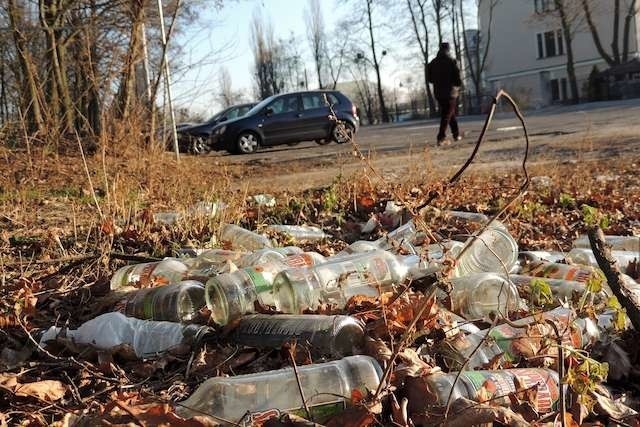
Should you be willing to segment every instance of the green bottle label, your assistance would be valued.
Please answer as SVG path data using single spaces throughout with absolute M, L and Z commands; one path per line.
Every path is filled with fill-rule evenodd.
M 262 273 L 258 271 L 254 268 L 245 268 L 244 271 L 249 275 L 250 279 L 254 286 L 256 293 L 270 292 L 272 289 L 272 283 L 266 280 Z

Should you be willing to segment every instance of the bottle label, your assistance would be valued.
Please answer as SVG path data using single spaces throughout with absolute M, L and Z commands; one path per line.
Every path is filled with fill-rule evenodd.
M 153 319 L 154 317 L 153 300 L 154 302 L 153 293 L 154 292 L 148 292 L 145 296 L 144 294 L 143 303 L 143 314 L 145 319 Z
M 284 412 L 305 418 L 308 417 L 304 408 L 297 408 L 284 411 L 277 409 L 269 409 L 264 411 L 251 413 L 247 420 L 244 422 L 243 426 L 248 427 L 262 427 L 267 420 L 275 417 L 279 417 Z M 316 405 L 309 405 L 308 408 L 314 421 L 322 423 L 330 418 L 346 409 L 346 404 L 344 400 L 337 400 L 330 402 L 326 402 Z
M 312 257 L 308 254 L 303 253 L 300 254 L 289 256 L 284 260 L 285 265 L 291 268 L 298 268 L 312 266 L 314 265 L 314 261 Z
M 272 289 L 272 283 L 269 282 L 259 270 L 258 272 L 258 267 L 251 268 L 245 268 L 244 271 L 248 274 L 253 285 L 255 289 L 256 293 L 270 292 Z
M 475 395 L 470 397 L 477 400 L 479 392 L 490 394 L 482 396 L 484 400 L 499 398 L 508 399 L 509 394 L 516 392 L 516 379 L 525 389 L 537 387 L 536 402 L 536 409 L 543 414 L 553 410 L 559 398 L 559 387 L 553 376 L 547 371 L 539 369 L 531 369 L 525 368 L 521 369 L 504 371 L 466 371 L 463 375 L 472 387 Z
M 531 264 L 527 271 L 529 275 L 539 277 L 567 280 L 571 281 L 586 282 L 593 276 L 593 271 L 589 269 L 581 268 L 563 264 L 541 262 L 537 262 Z

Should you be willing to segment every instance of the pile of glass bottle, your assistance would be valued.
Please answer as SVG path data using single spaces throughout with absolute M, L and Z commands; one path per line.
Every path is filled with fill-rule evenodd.
M 440 344 L 439 353 L 450 371 L 456 371 L 467 360 L 464 372 L 453 387 L 456 372 L 427 375 L 433 407 L 444 406 L 449 398 L 464 397 L 473 399 L 486 381 L 494 382 L 495 396 L 508 395 L 518 379 L 522 385 L 538 387 L 538 395 L 548 397 L 537 411 L 550 412 L 558 398 L 559 381 L 555 370 L 526 368 L 495 371 L 476 370 L 497 357 L 513 363 L 519 358 L 517 341 L 526 339 L 522 325 L 537 324 L 540 333 L 551 333 L 540 324 L 540 317 L 520 319 L 520 328 L 509 322 L 482 331 L 467 321 L 508 318 L 510 313 L 525 308 L 532 281 L 544 277 L 555 298 L 567 298 L 584 293 L 585 283 L 598 275 L 597 265 L 585 236 L 578 238 L 569 254 L 554 252 L 518 252 L 518 245 L 501 222 L 494 220 L 479 234 L 462 242 L 451 240 L 428 245 L 429 238 L 410 221 L 376 241 L 357 241 L 329 258 L 294 246 L 274 247 L 270 238 L 233 224 L 222 227 L 220 239 L 233 249 L 194 250 L 190 258 L 167 258 L 159 262 L 131 265 L 119 269 L 110 280 L 114 292 L 135 287 L 140 289 L 127 293 L 122 312 L 106 313 L 64 334 L 75 341 L 103 348 L 129 343 L 138 357 L 152 357 L 179 345 L 192 344 L 213 329 L 193 323 L 204 315 L 217 325 L 237 324 L 230 338 L 240 345 L 276 349 L 291 339 L 308 346 L 315 359 L 326 362 L 298 367 L 304 396 L 313 396 L 306 402 L 317 422 L 344 409 L 354 389 L 373 390 L 379 386 L 383 371 L 374 358 L 361 355 L 365 339 L 364 325 L 351 316 L 306 314 L 324 307 L 342 309 L 353 296 L 375 297 L 422 278 L 445 274 L 449 280 L 450 290 L 437 294 L 455 314 L 450 313 L 462 327 L 454 337 Z M 283 411 L 299 413 L 304 406 L 291 368 L 247 375 L 209 378 L 186 400 L 176 404 L 178 413 L 184 417 L 207 414 L 222 422 L 248 424 Z M 611 325 L 612 315 L 605 313 L 597 319 L 572 319 L 572 310 L 561 307 L 542 314 L 543 318 L 564 325 L 562 341 L 582 349 L 598 341 Z M 623 268 L 640 257 L 640 237 L 607 236 L 615 257 Z M 328 236 L 316 227 L 282 225 L 276 230 L 298 240 L 323 240 Z M 485 215 L 460 212 L 449 213 L 464 221 L 489 222 Z M 62 331 L 54 326 L 40 338 L 43 346 Z M 282 314 L 257 314 L 268 309 Z M 628 277 L 628 286 L 638 286 Z M 609 291 L 604 285 L 602 298 Z

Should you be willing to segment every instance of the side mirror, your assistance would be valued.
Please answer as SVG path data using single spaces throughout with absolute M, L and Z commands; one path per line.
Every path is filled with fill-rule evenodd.
M 266 109 L 265 107 L 264 113 L 266 116 L 270 116 L 274 114 L 273 108 L 269 107 L 267 107 Z

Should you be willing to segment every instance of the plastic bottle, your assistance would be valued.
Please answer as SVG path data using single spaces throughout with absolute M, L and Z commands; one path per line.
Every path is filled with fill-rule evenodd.
M 547 413 L 554 410 L 559 398 L 559 380 L 556 372 L 548 369 L 524 368 L 493 371 L 465 371 L 460 374 L 456 383 L 457 372 L 446 373 L 438 373 L 413 379 L 411 381 L 422 383 L 422 387 L 415 386 L 411 387 L 417 391 L 415 397 L 409 395 L 409 412 L 414 412 L 427 410 L 435 412 L 445 407 L 450 397 L 452 402 L 461 397 L 477 401 L 481 398 L 484 401 L 490 400 L 492 405 L 510 406 L 509 396 L 516 392 L 516 380 L 524 389 L 537 388 L 536 398 L 537 406 L 536 410 L 540 413 Z M 424 398 L 428 399 L 425 406 Z
M 371 296 L 377 296 L 382 292 L 391 290 L 393 284 L 398 284 L 404 280 L 410 269 L 419 259 L 415 256 L 405 258 L 380 250 L 374 250 L 350 257 L 340 258 L 330 262 L 309 268 L 301 268 L 285 270 L 278 274 L 274 281 L 273 290 L 277 309 L 285 313 L 301 313 L 306 309 L 316 310 L 320 304 L 330 304 L 342 309 L 351 297 L 356 295 Z
M 101 315 L 82 324 L 77 330 L 66 330 L 66 337 L 71 339 L 78 344 L 91 345 L 97 349 L 108 350 L 123 344 L 132 347 L 136 356 L 148 358 L 165 352 L 180 345 L 190 346 L 205 334 L 210 333 L 213 329 L 204 326 L 196 325 L 185 325 L 171 322 L 142 320 L 131 317 L 127 317 L 121 313 L 114 312 Z M 44 333 L 40 340 L 41 345 L 45 344 L 60 334 L 63 329 L 53 326 Z
M 246 267 L 231 273 L 222 274 L 209 279 L 205 286 L 205 298 L 207 306 L 212 312 L 211 316 L 213 321 L 220 325 L 224 325 L 231 321 L 248 313 L 254 313 L 256 302 L 264 306 L 272 306 L 277 304 L 274 300 L 273 287 L 274 280 L 277 274 L 286 269 L 312 266 L 325 260 L 320 254 L 312 253 L 305 253 L 284 258 L 282 261 L 271 261 L 250 267 Z
M 576 297 L 583 295 L 586 289 L 584 282 L 546 278 L 522 275 L 515 275 L 513 274 L 508 277 L 517 288 L 519 293 L 525 300 L 529 297 L 531 290 L 531 283 L 535 280 L 543 280 L 549 284 L 552 295 L 562 300 L 565 299 L 571 301 Z M 598 299 L 602 300 L 606 300 L 607 294 L 611 295 L 612 294 L 606 283 L 603 287 L 603 291 L 598 294 Z
M 136 292 L 134 296 L 127 302 L 124 311 L 127 316 L 135 317 L 141 319 L 173 321 L 174 322 L 187 322 L 195 318 L 199 311 L 205 306 L 204 287 L 202 283 L 192 280 L 188 280 L 173 284 L 152 288 L 142 289 Z
M 208 379 L 186 400 L 177 404 L 176 413 L 185 418 L 209 413 L 217 421 L 236 422 L 249 413 L 244 419 L 248 425 L 256 425 L 272 416 L 286 412 L 304 415 L 304 409 L 297 383 L 296 376 L 292 368 L 231 377 L 217 377 Z M 382 374 L 381 368 L 373 358 L 366 356 L 352 356 L 326 363 L 298 366 L 298 376 L 310 411 L 315 422 L 322 423 L 332 416 L 344 410 L 353 392 L 358 390 L 365 395 L 368 390 L 375 390 L 379 384 Z
M 466 368 L 471 369 L 480 368 L 498 357 L 503 361 L 514 363 L 523 358 L 540 355 L 535 353 L 535 346 L 555 340 L 555 332 L 551 326 L 545 323 L 546 319 L 555 322 L 564 344 L 577 349 L 584 349 L 599 340 L 601 332 L 596 322 L 589 318 L 573 318 L 573 313 L 571 309 L 560 307 L 553 310 L 511 322 L 517 326 L 531 325 L 536 328 L 533 331 L 525 327 L 518 328 L 505 323 L 492 328 L 471 334 L 459 333 L 452 339 L 444 341 L 438 348 L 438 354 L 442 355 L 448 368 L 452 370 L 459 369 L 465 361 L 469 358 Z M 530 349 L 533 354 L 522 354 Z M 472 351 L 481 345 L 475 353 Z M 488 333 L 490 338 L 485 338 Z
M 510 271 L 516 265 L 518 254 L 518 248 L 517 244 L 511 235 L 506 231 L 499 228 L 487 228 L 474 241 L 472 237 L 465 242 L 465 247 L 470 245 L 469 249 L 462 248 L 462 254 L 458 260 L 454 273 L 458 277 L 481 272 L 501 272 Z
M 128 286 L 147 287 L 155 283 L 167 284 L 168 283 L 175 283 L 183 280 L 186 276 L 188 268 L 183 262 L 175 258 L 165 258 L 163 261 L 130 265 L 121 268 L 114 273 L 110 282 L 110 288 L 114 290 L 124 286 Z
M 300 226 L 292 225 L 270 225 L 265 228 L 268 231 L 284 234 L 293 239 L 300 241 L 320 241 L 330 237 L 323 230 L 317 227 L 305 225 Z
M 572 262 L 578 264 L 589 265 L 595 267 L 599 266 L 591 249 L 581 248 L 573 248 L 566 257 Z M 619 266 L 622 271 L 626 270 L 632 262 L 638 262 L 640 259 L 640 252 L 615 250 L 611 251 L 612 257 L 617 261 Z
M 626 236 L 610 235 L 605 237 L 605 242 L 610 245 L 612 250 L 631 251 L 640 252 L 640 236 Z M 587 235 L 580 235 L 573 243 L 573 248 L 592 248 Z
M 452 279 L 452 289 L 449 296 L 452 304 L 453 311 L 468 319 L 488 318 L 492 314 L 499 314 L 504 317 L 508 317 L 508 313 L 516 310 L 521 307 L 521 302 L 517 289 L 513 284 L 497 274 L 491 273 L 480 273 Z
M 221 241 L 230 243 L 233 249 L 247 250 L 251 251 L 273 246 L 271 241 L 266 237 L 262 235 L 233 224 L 227 224 L 222 227 L 220 238 Z
M 239 344 L 259 348 L 280 348 L 285 342 L 295 339 L 299 345 L 308 345 L 313 355 L 320 357 L 325 356 L 341 357 L 360 353 L 364 345 L 364 332 L 362 323 L 353 317 L 338 315 L 331 316 L 306 314 L 302 315 L 267 315 L 257 314 L 243 317 L 232 334 L 233 341 Z

